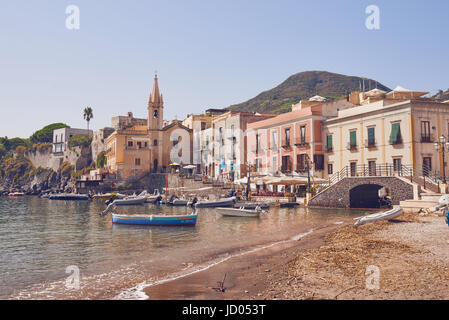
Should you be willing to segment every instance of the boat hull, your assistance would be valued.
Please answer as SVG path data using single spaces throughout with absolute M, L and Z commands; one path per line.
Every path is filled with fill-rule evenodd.
M 56 195 L 52 196 L 50 196 L 47 198 L 51 200 L 70 201 L 85 201 L 89 200 L 89 198 L 88 196 L 78 195 Z
M 116 194 L 105 194 L 101 195 L 95 195 L 91 198 L 95 199 L 108 200 L 112 198 L 116 197 Z
M 384 220 L 388 220 L 393 219 L 397 217 L 403 213 L 403 209 L 399 207 L 397 207 L 385 212 L 384 212 L 373 214 L 359 218 L 355 224 L 357 226 L 362 225 L 366 223 Z
M 113 203 L 118 206 L 133 205 L 137 205 L 144 204 L 146 200 L 146 197 L 141 197 L 143 198 L 128 199 L 114 200 L 114 202 Z
M 248 210 L 244 210 L 232 208 L 216 208 L 217 212 L 223 216 L 240 217 L 259 217 L 261 212 L 262 211 Z
M 209 201 L 199 202 L 195 204 L 195 207 L 199 208 L 214 207 L 229 207 L 234 205 L 235 203 L 235 198 L 228 198 L 230 199 L 225 199 L 214 201 Z
M 12 193 L 7 195 L 10 197 L 21 197 L 25 195 L 22 193 Z
M 235 205 L 234 203 L 234 208 L 252 209 L 257 209 L 255 208 L 259 207 L 262 209 L 267 209 L 270 207 L 269 203 L 236 203 Z
M 158 215 L 128 215 L 112 214 L 112 222 L 115 224 L 140 225 L 159 226 L 192 226 L 196 224 L 197 220 L 197 215 L 172 216 Z

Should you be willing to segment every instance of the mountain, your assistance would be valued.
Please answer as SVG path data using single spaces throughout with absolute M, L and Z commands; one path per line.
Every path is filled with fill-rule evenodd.
M 282 83 L 273 89 L 263 92 L 248 101 L 228 107 L 228 110 L 255 112 L 276 113 L 281 113 L 291 111 L 291 105 L 298 102 L 303 99 L 307 99 L 313 96 L 318 95 L 334 100 L 345 96 L 350 92 L 360 90 L 360 86 L 364 82 L 366 90 L 377 88 L 386 91 L 392 91 L 389 88 L 374 80 L 354 76 L 350 76 L 322 71 L 307 71 L 292 75 Z

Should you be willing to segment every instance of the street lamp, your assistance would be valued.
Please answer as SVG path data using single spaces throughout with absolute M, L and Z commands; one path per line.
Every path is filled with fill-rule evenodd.
M 434 145 L 436 151 L 438 152 L 441 150 L 442 155 L 443 169 L 443 184 L 446 185 L 445 163 L 445 154 L 446 148 L 449 152 L 449 141 L 447 141 L 445 136 L 443 135 L 442 134 L 439 138 L 439 141 L 435 142 Z

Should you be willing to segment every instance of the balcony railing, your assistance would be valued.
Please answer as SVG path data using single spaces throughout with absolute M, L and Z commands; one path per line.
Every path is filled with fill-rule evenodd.
M 367 148 L 371 148 L 376 147 L 376 140 L 374 139 L 370 140 L 372 139 L 366 139 L 365 142 L 365 147 Z
M 347 149 L 353 151 L 358 149 L 358 148 L 357 144 L 353 144 L 349 143 L 347 145 Z
M 326 152 L 331 153 L 333 152 L 333 147 L 331 146 L 326 146 L 325 149 Z
M 421 137 L 420 142 L 423 143 L 432 143 L 434 142 L 434 138 L 433 135 L 421 135 Z
M 296 146 L 307 146 L 309 145 L 309 141 L 308 143 L 305 139 L 298 139 L 295 143 Z

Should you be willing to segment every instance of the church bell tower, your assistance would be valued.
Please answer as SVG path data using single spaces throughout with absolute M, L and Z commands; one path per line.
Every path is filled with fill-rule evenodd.
M 150 96 L 148 104 L 148 129 L 150 130 L 154 129 L 158 130 L 162 129 L 163 125 L 163 99 L 162 94 L 159 93 L 158 80 L 157 74 L 156 73 L 154 80 L 153 90 Z

